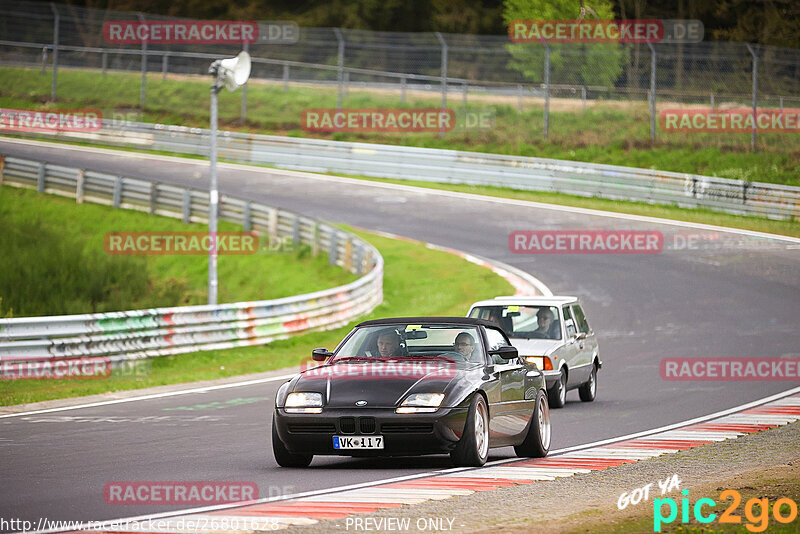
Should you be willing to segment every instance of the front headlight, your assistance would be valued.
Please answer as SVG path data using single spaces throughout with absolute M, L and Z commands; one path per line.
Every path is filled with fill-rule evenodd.
M 540 370 L 543 370 L 544 366 L 543 357 L 531 356 L 527 356 L 525 359 L 528 363 L 533 364 Z
M 292 392 L 286 398 L 284 406 L 287 413 L 321 413 L 323 404 L 322 399 L 322 394 L 314 392 Z
M 437 411 L 445 396 L 443 393 L 416 393 L 408 396 L 396 410 L 396 413 L 401 414 L 424 413 L 429 413 Z

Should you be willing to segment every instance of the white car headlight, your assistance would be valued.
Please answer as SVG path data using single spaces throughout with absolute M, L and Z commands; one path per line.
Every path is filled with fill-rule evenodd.
M 416 393 L 408 396 L 396 410 L 396 413 L 402 414 L 421 413 L 426 413 L 435 412 L 441 404 L 445 396 L 443 393 Z
M 544 368 L 544 358 L 539 356 L 528 356 L 524 359 L 529 363 L 534 364 L 539 370 L 543 370 Z
M 321 413 L 323 404 L 321 393 L 311 392 L 292 392 L 287 397 L 284 404 L 287 413 Z

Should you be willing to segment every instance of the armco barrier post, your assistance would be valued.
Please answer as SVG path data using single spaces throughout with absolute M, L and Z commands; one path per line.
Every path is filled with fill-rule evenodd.
M 337 247 L 338 235 L 335 230 L 331 232 L 330 240 L 329 261 L 329 265 L 336 265 L 337 261 L 337 255 L 338 251 Z
M 154 215 L 156 211 L 157 207 L 157 202 L 159 190 L 159 184 L 156 182 L 151 182 L 150 187 L 149 215 Z
M 46 168 L 46 162 L 40 162 L 38 170 L 37 183 L 37 191 L 42 194 L 45 190 Z
M 288 92 L 288 86 L 290 74 L 290 67 L 288 63 L 284 63 L 283 68 L 283 88 L 284 92 Z
M 168 66 L 168 62 L 169 54 L 164 54 L 162 57 L 162 79 L 164 82 L 167 78 Z
M 58 60 L 60 25 L 60 15 L 58 10 L 54 3 L 50 4 L 54 17 L 53 40 L 53 67 L 51 91 L 51 101 L 56 101 L 57 85 Z
M 442 96 L 441 109 L 446 109 L 447 105 L 447 78 L 448 56 L 448 47 L 440 32 L 434 32 L 441 45 L 441 88 Z
M 82 204 L 84 200 L 84 191 L 85 173 L 85 169 L 78 169 L 77 175 L 76 186 L 76 204 Z

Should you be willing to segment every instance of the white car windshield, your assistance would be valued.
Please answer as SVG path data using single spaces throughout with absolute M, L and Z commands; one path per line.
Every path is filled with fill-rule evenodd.
M 388 325 L 378 325 L 358 328 L 336 352 L 332 362 L 359 361 L 367 359 L 415 358 L 426 358 L 483 363 L 484 353 L 480 333 L 477 327 L 448 324 L 392 324 Z
M 558 310 L 555 306 L 515 305 L 480 306 L 473 308 L 469 316 L 473 318 L 480 318 L 494 323 L 504 331 L 509 338 L 544 339 L 560 340 L 562 336 Z

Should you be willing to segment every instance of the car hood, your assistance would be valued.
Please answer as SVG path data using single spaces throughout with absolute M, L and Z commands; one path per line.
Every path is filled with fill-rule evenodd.
M 518 349 L 520 356 L 543 356 L 548 355 L 554 351 L 563 344 L 563 340 L 537 339 L 509 338 L 513 346 Z
M 443 363 L 434 361 L 410 359 L 401 362 L 395 361 L 369 363 L 355 362 L 327 364 L 302 372 L 295 380 L 289 391 L 321 392 L 326 400 L 326 407 L 337 408 L 353 408 L 358 401 L 367 401 L 364 407 L 381 408 L 395 408 L 409 393 L 445 393 L 446 397 L 443 405 L 449 405 L 448 393 L 452 391 L 453 387 L 468 371 L 481 367 L 480 364 L 461 362 L 447 362 Z

